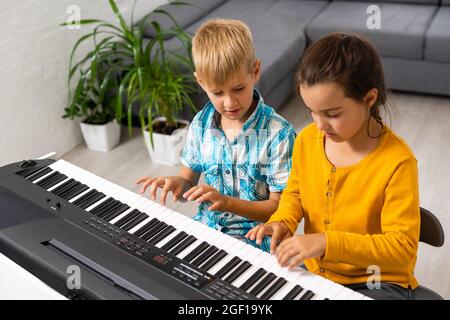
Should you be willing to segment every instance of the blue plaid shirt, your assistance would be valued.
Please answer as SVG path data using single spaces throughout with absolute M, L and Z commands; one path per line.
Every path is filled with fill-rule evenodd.
M 194 171 L 205 173 L 205 183 L 217 189 L 221 194 L 246 200 L 253 201 L 268 200 L 270 192 L 282 192 L 286 185 L 291 167 L 291 157 L 296 134 L 291 124 L 275 112 L 273 108 L 265 104 L 259 93 L 255 90 L 254 97 L 258 102 L 257 106 L 243 126 L 243 130 L 230 142 L 221 128 L 220 123 L 220 115 L 210 102 L 197 114 L 190 125 L 187 140 L 181 158 L 182 164 Z M 229 212 L 208 211 L 209 203 L 201 203 L 194 219 L 234 237 L 241 239 L 265 251 L 270 251 L 270 237 L 265 237 L 261 246 L 245 238 L 245 234 L 259 223 Z

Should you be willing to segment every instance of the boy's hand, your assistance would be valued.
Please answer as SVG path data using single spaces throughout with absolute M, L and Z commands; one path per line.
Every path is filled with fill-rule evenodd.
M 193 201 L 194 200 L 199 203 L 207 201 L 211 203 L 211 206 L 208 207 L 208 210 L 213 211 L 217 211 L 222 212 L 227 210 L 228 201 L 226 197 L 217 190 L 209 185 L 203 184 L 204 185 L 199 185 L 193 187 L 183 194 L 183 197 L 189 201 Z
M 189 182 L 185 179 L 179 176 L 173 176 L 152 178 L 147 176 L 137 179 L 136 184 L 143 184 L 141 189 L 140 189 L 139 193 L 143 194 L 150 185 L 150 196 L 152 200 L 155 200 L 156 194 L 158 188 L 162 188 L 160 200 L 161 204 L 165 204 L 168 192 L 171 191 L 173 194 L 173 201 L 176 202 L 180 198 L 181 194 L 191 186 Z
M 292 236 L 291 232 L 285 223 L 281 221 L 276 221 L 268 224 L 262 224 L 255 227 L 248 232 L 245 237 L 251 240 L 255 240 L 256 238 L 256 242 L 259 246 L 261 244 L 264 236 L 267 235 L 271 236 L 270 254 L 274 254 L 275 253 L 277 245 L 282 241 Z
M 325 233 L 312 233 L 314 234 L 297 235 L 285 240 L 278 246 L 276 254 L 279 264 L 284 267 L 288 266 L 289 270 L 293 269 L 301 263 L 304 259 L 320 257 L 325 254 L 327 241 Z

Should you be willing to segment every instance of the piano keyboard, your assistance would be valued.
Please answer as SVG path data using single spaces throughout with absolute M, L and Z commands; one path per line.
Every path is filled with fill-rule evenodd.
M 194 266 L 207 274 L 222 280 L 206 289 L 213 298 L 220 299 L 306 300 L 338 299 L 343 300 L 365 299 L 369 298 L 334 282 L 298 267 L 291 271 L 279 265 L 275 257 L 248 244 L 217 231 L 157 203 L 119 186 L 63 160 L 58 160 L 47 167 L 23 177 L 36 185 L 58 196 L 68 202 L 92 214 L 88 215 L 85 222 L 91 229 L 109 237 L 125 250 L 131 252 L 136 256 L 144 256 L 153 245 L 167 253 L 167 257 L 154 258 L 153 263 L 166 263 L 164 259 L 173 255 L 183 262 L 176 268 L 177 276 L 197 287 L 201 286 Z M 65 202 L 55 204 L 55 210 Z M 118 238 L 119 230 L 124 231 Z

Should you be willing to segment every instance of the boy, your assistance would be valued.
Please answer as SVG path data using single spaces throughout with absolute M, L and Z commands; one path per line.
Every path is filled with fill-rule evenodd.
M 185 199 L 200 203 L 198 212 L 194 219 L 234 237 L 238 238 L 266 251 L 270 249 L 270 240 L 266 237 L 260 246 L 254 241 L 244 237 L 247 232 L 261 222 L 267 221 L 277 208 L 281 192 L 285 188 L 291 165 L 291 155 L 295 138 L 295 132 L 292 126 L 269 106 L 265 105 L 261 96 L 253 87 L 260 77 L 260 60 L 256 59 L 250 30 L 246 24 L 237 20 L 214 19 L 206 22 L 200 27 L 193 38 L 192 53 L 195 69 L 194 76 L 201 87 L 207 94 L 210 101 L 195 117 L 190 126 L 187 141 L 181 159 L 182 165 L 179 176 L 151 178 L 143 177 L 136 182 L 143 185 L 139 192 L 143 193 L 149 185 L 151 198 L 155 200 L 157 188 L 162 188 L 161 201 L 164 205 L 169 190 L 173 193 L 173 198 L 176 202 L 181 196 Z M 205 174 L 205 185 L 197 185 L 201 172 Z

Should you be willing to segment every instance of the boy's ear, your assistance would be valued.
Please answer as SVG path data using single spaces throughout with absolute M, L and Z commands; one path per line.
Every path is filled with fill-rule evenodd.
M 197 82 L 204 91 L 206 91 L 204 87 L 204 85 L 201 79 L 201 77 L 200 79 L 195 71 L 193 74 L 195 79 L 196 79 Z
M 261 72 L 261 61 L 260 59 L 256 59 L 255 63 L 254 74 L 255 78 L 255 82 L 257 82 L 259 80 Z

